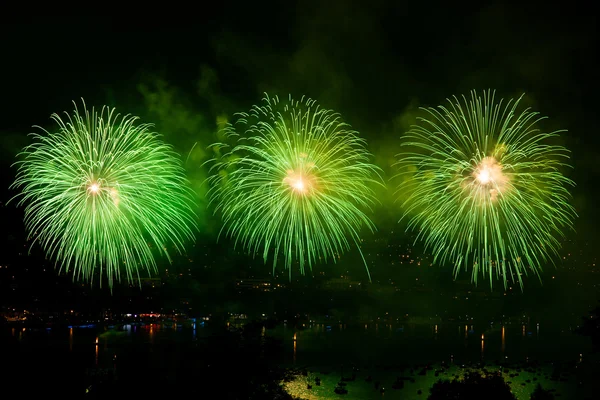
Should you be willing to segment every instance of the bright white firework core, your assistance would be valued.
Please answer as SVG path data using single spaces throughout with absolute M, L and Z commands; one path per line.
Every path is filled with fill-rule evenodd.
M 506 178 L 502 171 L 502 167 L 494 157 L 484 157 L 479 163 L 476 167 L 474 174 L 476 181 L 482 185 L 486 185 L 491 184 L 495 186 L 502 186 L 506 182 Z
M 99 185 L 96 183 L 92 183 L 89 187 L 90 192 L 95 193 L 93 194 L 98 193 L 98 192 L 100 189 Z
M 299 194 L 308 194 L 313 186 L 313 184 L 311 181 L 311 174 L 306 175 L 306 174 L 301 172 L 297 172 L 293 170 L 288 170 L 287 175 L 284 179 L 283 182 L 287 185 L 295 192 Z
M 481 170 L 480 171 L 477 175 L 477 179 L 480 183 L 485 184 L 489 183 L 491 179 L 490 172 L 487 168 L 485 168 Z
M 302 179 L 300 178 L 298 178 L 292 185 L 295 189 L 302 192 L 303 190 L 304 192 L 304 183 Z
M 509 180 L 507 176 L 503 173 L 502 166 L 494 157 L 484 157 L 476 167 L 473 173 L 473 176 L 480 189 L 489 196 L 492 201 L 495 201 L 501 193 L 505 192 L 508 188 L 507 184 Z

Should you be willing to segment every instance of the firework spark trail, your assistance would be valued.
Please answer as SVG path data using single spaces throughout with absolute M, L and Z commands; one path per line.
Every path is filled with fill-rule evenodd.
M 265 263 L 273 250 L 273 270 L 276 268 L 278 255 L 283 254 L 285 268 L 291 273 L 291 265 L 297 261 L 302 275 L 307 263 L 310 269 L 318 260 L 336 259 L 354 243 L 360 251 L 360 230 L 364 225 L 373 231 L 374 226 L 363 210 L 369 209 L 376 200 L 371 184 L 382 184 L 378 168 L 370 162 L 371 155 L 366 149 L 364 141 L 342 121 L 337 113 L 319 107 L 314 100 L 308 99 L 280 101 L 278 97 L 270 98 L 266 96 L 263 106 L 254 106 L 249 113 L 238 113 L 236 121 L 225 128 L 226 141 L 211 146 L 218 155 L 212 160 L 209 195 L 211 203 L 215 205 L 215 213 L 220 213 L 224 223 L 222 231 L 234 238 L 236 245 L 240 244 L 250 253 L 261 253 Z
M 487 91 L 479 98 L 474 90 L 469 101 L 465 98 L 448 100 L 450 106 L 423 109 L 430 117 L 421 119 L 402 137 L 402 145 L 410 148 L 399 155 L 395 165 L 401 170 L 397 176 L 403 179 L 398 186 L 397 194 L 406 194 L 403 218 L 409 218 L 408 229 L 419 229 L 417 240 L 422 240 L 434 257 L 434 263 L 453 263 L 455 278 L 461 268 L 472 268 L 472 280 L 476 283 L 479 275 L 487 277 L 492 285 L 492 276 L 501 277 L 506 288 L 507 281 L 518 282 L 523 289 L 522 277 L 530 271 L 539 277 L 544 263 L 552 262 L 560 247 L 559 238 L 564 237 L 563 228 L 571 228 L 576 212 L 570 204 L 571 195 L 568 188 L 575 184 L 559 171 L 567 166 L 568 152 L 564 147 L 548 143 L 562 131 L 544 133 L 536 127 L 543 118 L 528 109 L 518 113 L 517 108 L 521 99 L 495 102 L 495 92 Z
M 184 251 L 184 241 L 193 239 L 192 229 L 195 225 L 195 217 L 192 210 L 193 198 L 177 155 L 150 130 L 151 124 L 134 125 L 138 117 L 116 115 L 113 110 L 104 106 L 99 114 L 93 109 L 87 110 L 84 102 L 82 114 L 77 108 L 63 120 L 57 113 L 51 116 L 58 126 L 57 131 L 49 132 L 39 127 L 44 132 L 31 134 L 35 143 L 23 149 L 19 156 L 17 176 L 12 187 L 19 189 L 19 206 L 25 204 L 25 224 L 33 243 L 39 243 L 48 256 L 68 272 L 72 268 L 75 278 L 92 282 L 95 272 L 100 273 L 100 287 L 105 274 L 111 289 L 114 280 L 120 281 L 123 269 L 129 282 L 140 278 L 140 270 L 154 272 L 157 268 L 152 246 L 171 261 L 167 246 L 172 246 L 180 253 Z

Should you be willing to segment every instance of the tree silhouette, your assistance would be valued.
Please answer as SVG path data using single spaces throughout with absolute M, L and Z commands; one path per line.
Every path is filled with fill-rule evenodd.
M 538 383 L 535 389 L 530 398 L 530 400 L 552 400 L 554 399 L 554 395 L 550 391 L 543 389 L 540 383 Z
M 582 324 L 575 332 L 581 335 L 590 337 L 592 342 L 593 351 L 597 351 L 600 350 L 600 306 L 598 306 L 592 310 L 588 316 L 582 318 Z
M 430 390 L 430 394 L 427 400 L 477 400 L 481 399 L 492 400 L 516 400 L 516 398 L 511 392 L 510 387 L 504 380 L 500 372 L 488 373 L 484 375 L 478 371 L 467 371 L 462 379 L 456 377 L 453 381 L 447 380 L 440 380 L 434 384 Z

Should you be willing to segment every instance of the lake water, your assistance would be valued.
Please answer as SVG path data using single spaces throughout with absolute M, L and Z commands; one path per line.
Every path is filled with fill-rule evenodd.
M 211 342 L 210 346 L 200 351 L 198 346 L 213 337 L 214 332 L 224 328 L 199 325 L 192 327 L 159 324 L 142 326 L 124 326 L 113 329 L 80 328 L 40 330 L 9 328 L 2 331 L 2 364 L 10 366 L 10 373 L 2 375 L 0 382 L 16 387 L 24 394 L 39 392 L 46 394 L 62 394 L 69 398 L 77 398 L 98 375 L 114 372 L 120 378 L 124 376 L 141 390 L 153 385 L 171 385 L 179 387 L 195 383 L 183 392 L 201 394 L 210 383 L 202 380 L 208 368 L 218 368 L 225 372 L 245 363 L 240 358 L 240 350 L 229 342 Z M 264 339 L 277 338 L 281 344 L 277 351 L 269 353 L 267 362 L 275 365 L 316 368 L 327 367 L 401 365 L 434 362 L 459 363 L 503 360 L 518 362 L 533 360 L 581 362 L 591 350 L 588 338 L 572 334 L 569 327 L 509 324 L 504 326 L 451 324 L 435 325 L 394 325 L 376 324 L 355 326 L 314 324 L 299 331 L 285 325 L 263 330 L 258 334 Z M 202 355 L 209 351 L 217 355 L 208 361 Z
M 572 334 L 569 327 L 547 327 L 536 325 L 474 325 L 454 324 L 432 325 L 398 325 L 372 324 L 359 327 L 349 327 L 342 325 L 316 325 L 302 331 L 295 332 L 289 329 L 280 328 L 271 333 L 284 339 L 288 352 L 287 363 L 317 365 L 328 359 L 336 363 L 386 364 L 437 362 L 441 361 L 472 362 L 502 360 L 524 361 L 531 358 L 540 361 L 563 360 L 577 360 L 580 355 L 589 351 L 589 339 Z M 293 334 L 296 333 L 296 345 L 294 345 Z

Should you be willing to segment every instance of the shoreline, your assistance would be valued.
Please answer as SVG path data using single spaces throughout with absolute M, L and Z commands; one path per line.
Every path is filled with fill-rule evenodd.
M 467 371 L 478 371 L 484 374 L 499 372 L 519 400 L 529 400 L 532 392 L 539 382 L 543 389 L 550 390 L 556 398 L 593 399 L 593 385 L 584 385 L 593 374 L 593 365 L 573 362 L 531 362 L 452 364 L 441 362 L 426 364 L 363 366 L 346 366 L 342 375 L 342 367 L 314 366 L 305 368 L 299 367 L 287 370 L 293 375 L 293 381 L 281 383 L 285 390 L 295 398 L 305 400 L 337 398 L 336 388 L 343 387 L 348 391 L 343 396 L 348 399 L 379 399 L 383 396 L 387 399 L 426 399 L 434 383 L 441 379 L 445 380 L 460 379 Z M 316 385 L 317 377 L 320 385 Z

